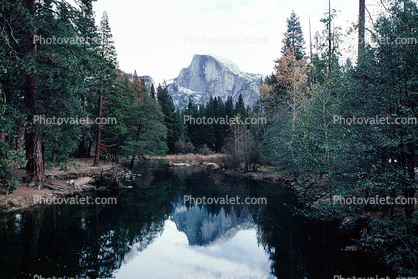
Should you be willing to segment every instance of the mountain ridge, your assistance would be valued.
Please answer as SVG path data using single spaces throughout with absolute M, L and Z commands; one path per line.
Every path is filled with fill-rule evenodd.
M 242 95 L 245 105 L 253 106 L 257 100 L 259 95 L 258 84 L 263 75 L 242 72 L 236 64 L 225 58 L 211 54 L 207 54 L 203 55 L 195 53 L 189 66 L 181 70 L 177 78 L 174 78 L 171 83 L 167 84 L 168 91 L 171 96 L 176 107 L 181 108 L 187 105 L 190 98 L 195 104 L 208 102 L 210 97 L 219 97 L 225 102 L 228 96 L 231 96 L 234 102 L 236 102 L 240 94 Z

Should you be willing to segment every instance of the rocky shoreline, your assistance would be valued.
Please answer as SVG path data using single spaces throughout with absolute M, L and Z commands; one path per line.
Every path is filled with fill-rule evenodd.
M 7 213 L 24 210 L 33 207 L 43 205 L 37 202 L 41 199 L 51 199 L 66 198 L 83 194 L 93 193 L 99 191 L 119 190 L 132 188 L 132 186 L 126 186 L 133 182 L 141 174 L 135 174 L 131 171 L 119 165 L 111 164 L 104 167 L 89 168 L 88 170 L 82 169 L 78 171 L 65 172 L 57 174 L 49 173 L 45 175 L 44 185 L 44 189 L 39 190 L 25 183 L 21 183 L 17 190 L 6 197 L 6 194 L 0 196 L 0 213 Z

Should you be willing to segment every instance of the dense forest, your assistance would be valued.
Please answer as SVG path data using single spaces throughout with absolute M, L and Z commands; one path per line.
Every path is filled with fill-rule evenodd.
M 399 38 L 418 38 L 418 6 L 412 0 L 400 0 L 384 6 L 385 10 L 366 33 L 372 40 L 368 44 L 364 39 L 364 22 L 353 27 L 360 35 L 357 61 L 342 59 L 343 34 L 340 28 L 333 25 L 337 12 L 331 9 L 323 18 L 324 30 L 316 34 L 307 52 L 299 20 L 294 12 L 288 19 L 280 56 L 275 62 L 273 73 L 260 80 L 260 99 L 253 108 L 246 107 L 241 96 L 235 105 L 230 98 L 223 100 L 215 96 L 205 104 L 190 103 L 183 109 L 176 109 L 164 83 L 148 90 L 137 74 L 127 74 L 120 70 L 107 14 L 103 14 L 97 26 L 91 0 L 78 0 L 75 7 L 64 1 L 42 0 L 11 1 L 1 0 L 0 5 L 0 185 L 11 193 L 20 183 L 12 174 L 16 168 L 26 168 L 25 181 L 42 190 L 46 167 L 59 164 L 64 170 L 70 158 L 94 157 L 94 165 L 99 165 L 100 160 L 127 161 L 133 165 L 135 160 L 147 155 L 163 155 L 177 153 L 227 153 L 224 168 L 239 168 L 245 171 L 255 170 L 262 164 L 273 165 L 285 175 L 308 186 L 310 193 L 306 203 L 317 210 L 303 213 L 327 219 L 343 217 L 347 227 L 362 227 L 365 236 L 384 236 L 384 244 L 366 248 L 377 253 L 384 251 L 392 262 L 403 262 L 412 273 L 418 270 L 417 212 L 414 204 L 376 204 L 344 206 L 332 202 L 332 197 L 401 197 L 407 200 L 416 196 L 417 178 L 416 174 L 418 137 L 417 121 L 418 87 L 418 40 L 397 44 Z M 196 118 L 237 117 L 239 124 L 233 125 L 184 123 L 185 116 Z M 268 122 L 253 124 L 244 123 L 246 118 L 265 118 Z M 65 119 L 58 123 L 48 123 L 47 119 Z

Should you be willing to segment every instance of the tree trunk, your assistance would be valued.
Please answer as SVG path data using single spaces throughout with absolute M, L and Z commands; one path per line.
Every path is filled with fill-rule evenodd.
M 54 149 L 53 147 L 52 163 L 55 164 L 56 164 L 57 154 L 58 145 L 59 139 L 57 136 L 55 139 Z
M 83 127 L 82 136 L 81 142 L 79 143 L 78 150 L 78 157 L 80 158 L 84 158 L 85 156 L 85 127 Z
M 332 45 L 331 34 L 332 36 L 331 25 L 331 19 L 332 21 L 331 13 L 331 9 L 330 0 L 329 1 L 329 14 L 328 31 L 328 60 L 329 58 L 328 65 L 328 72 L 332 71 L 331 70 L 331 69 Z
M 93 151 L 93 145 L 94 143 L 91 137 L 89 139 L 89 144 L 87 158 L 91 158 L 91 155 Z
M 135 158 L 136 156 L 137 150 L 135 150 L 134 155 L 133 153 L 131 161 L 130 166 L 129 168 L 132 169 L 134 165 Z M 141 127 L 141 125 L 139 125 L 137 131 L 136 140 L 138 143 Z
M 312 43 L 311 28 L 310 17 L 309 20 L 309 28 L 310 44 L 310 77 L 311 85 L 315 84 L 314 83 L 313 66 L 313 60 L 312 47 Z
M 359 25 L 358 52 L 358 62 L 360 62 L 360 57 L 362 52 L 364 48 L 365 42 L 365 0 L 359 0 Z
M 45 133 L 43 133 L 42 136 L 41 142 L 42 158 L 43 168 L 45 171 L 45 164 L 46 160 L 45 159 L 45 148 L 46 150 L 45 141 Z
M 129 168 L 132 169 L 134 165 L 135 157 L 137 156 L 133 155 L 132 156 Z
M 24 142 L 25 136 L 25 130 L 21 125 L 18 129 L 18 136 L 16 142 L 16 149 L 19 150 L 23 148 L 25 144 L 25 140 Z
M 37 124 L 33 123 L 33 116 L 37 113 L 38 91 L 38 80 L 35 73 L 28 73 L 25 78 L 25 103 L 28 113 L 28 120 L 30 125 L 25 132 L 25 140 L 26 158 L 28 161 L 26 167 L 29 182 L 34 182 L 38 184 L 39 189 L 41 189 L 44 176 L 44 168 L 40 136 L 37 128 Z M 36 33 L 33 26 L 26 31 L 26 42 L 25 51 L 27 60 L 34 59 L 36 52 L 36 46 L 33 42 L 32 38 Z M 36 0 L 26 0 L 27 8 L 35 21 L 35 4 Z
M 95 156 L 93 166 L 99 166 L 100 147 L 101 137 L 101 118 L 102 114 L 103 98 L 103 81 L 104 77 L 102 76 L 101 75 L 100 82 L 100 87 L 99 106 L 98 118 L 99 122 L 98 127 L 97 144 L 96 142 Z
M 415 180 L 415 148 L 413 144 L 409 143 L 406 147 L 407 147 L 406 158 L 406 167 L 407 171 L 405 180 L 409 181 L 406 185 L 404 193 L 405 197 L 407 200 L 415 198 L 415 193 L 416 191 L 413 185 L 416 181 Z M 413 203 L 406 203 L 405 206 L 405 214 L 407 218 L 412 218 L 413 213 L 415 208 L 415 204 Z

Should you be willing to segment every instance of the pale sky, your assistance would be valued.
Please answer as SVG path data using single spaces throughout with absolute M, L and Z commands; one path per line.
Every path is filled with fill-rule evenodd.
M 94 3 L 97 24 L 105 10 L 108 14 L 117 52 L 120 69 L 131 74 L 136 70 L 139 75 L 151 75 L 157 83 L 177 77 L 181 69 L 189 65 L 194 54 L 214 54 L 228 59 L 236 64 L 242 71 L 259 74 L 268 75 L 273 71 L 274 60 L 280 57 L 281 53 L 283 34 L 286 30 L 286 19 L 290 16 L 292 9 L 299 17 L 305 39 L 305 49 L 307 54 L 309 47 L 309 16 L 311 20 L 312 36 L 318 31 L 322 31 L 324 27 L 320 20 L 328 8 L 328 0 L 233 0 L 229 1 L 213 0 L 139 0 L 99 0 Z M 358 18 L 358 0 L 339 0 L 331 2 L 331 8 L 336 8 L 338 15 L 334 25 L 343 27 L 343 32 Z M 367 7 L 371 12 L 376 8 L 372 4 L 377 0 L 366 0 Z M 229 40 L 229 44 L 225 44 L 225 40 Z
M 142 245 L 139 243 L 134 244 L 130 253 L 125 256 L 122 266 L 116 271 L 114 275 L 116 279 L 136 278 L 246 278 L 251 274 L 250 278 L 274 278 L 270 273 L 270 264 L 269 255 L 265 253 L 263 246 L 259 245 L 256 238 L 257 233 L 256 229 L 240 230 L 229 240 L 216 245 L 189 245 L 186 234 L 177 230 L 176 224 L 171 220 L 165 221 L 164 230 L 160 236 L 155 238 L 143 251 L 136 250 Z

